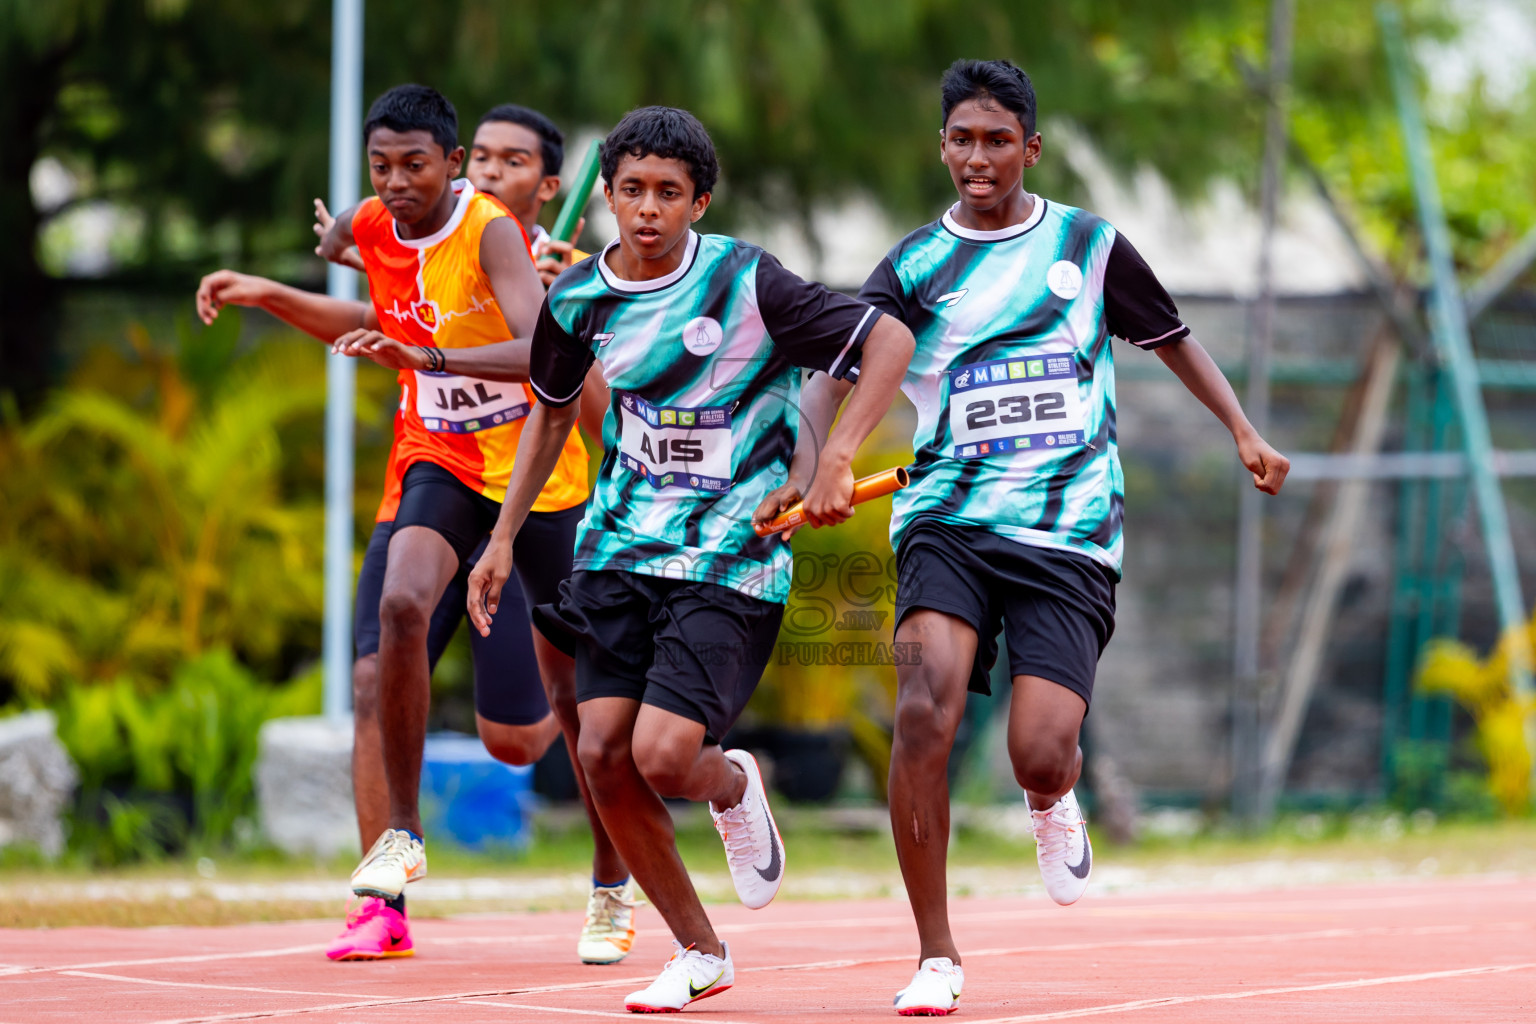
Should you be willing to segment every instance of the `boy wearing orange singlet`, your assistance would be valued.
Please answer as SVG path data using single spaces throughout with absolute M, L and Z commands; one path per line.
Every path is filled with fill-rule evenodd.
M 351 329 L 384 324 L 383 333 L 355 330 L 346 338 L 348 351 L 400 370 L 403 395 L 384 494 L 358 586 L 354 786 L 364 847 L 384 831 L 391 802 L 381 741 L 378 669 L 383 597 L 387 575 L 398 570 L 392 540 L 405 526 L 426 525 L 433 530 L 474 529 L 467 521 L 420 524 L 395 519 L 411 472 L 419 506 L 438 502 L 463 516 L 466 493 L 486 496 L 499 435 L 507 451 L 517 444 L 502 423 L 519 427 L 517 409 L 526 405 L 526 378 L 524 342 L 501 343 L 509 329 L 493 306 L 501 291 L 482 268 L 497 212 L 511 211 L 520 223 L 535 225 L 542 205 L 558 191 L 564 137 L 546 116 L 506 104 L 489 112 L 477 127 L 469 175 L 472 182 L 501 200 L 505 210 L 464 182 L 452 183 L 456 122 L 450 104 L 430 91 L 410 86 L 380 98 L 369 118 L 370 164 L 388 155 L 378 144 L 416 119 L 425 127 L 409 134 L 432 137 L 444 163 L 437 187 L 454 198 L 445 223 L 424 245 L 415 246 L 404 213 L 398 230 L 381 202 L 371 199 L 349 213 L 357 240 L 383 258 L 366 267 L 356 246 L 329 250 L 332 257 L 369 272 L 373 305 L 337 300 L 225 270 L 206 276 L 198 293 L 199 312 L 209 323 L 223 304 L 257 305 L 326 342 Z M 477 725 L 488 750 L 508 763 L 527 764 L 540 757 L 557 731 L 556 717 L 574 748 L 575 719 L 570 662 L 516 619 L 490 637 L 473 636 Z M 537 595 L 568 575 L 574 531 L 586 492 L 586 453 L 573 433 L 561 454 L 561 470 L 540 497 L 542 537 L 524 553 L 528 592 Z M 578 951 L 585 962 L 606 963 L 623 959 L 633 939 L 633 893 L 625 868 L 594 816 L 594 888 Z M 333 960 L 408 955 L 411 947 L 402 896 L 368 895 L 327 952 Z M 472 554 L 430 616 L 425 663 L 435 663 L 463 612 L 461 590 Z M 477 356 L 487 367 L 472 380 L 430 371 L 437 360 L 424 346 L 445 348 L 450 370 Z M 571 246 L 539 238 L 540 272 L 558 271 Z M 408 150 L 405 171 L 438 155 L 429 144 Z M 317 201 L 318 231 L 331 226 L 331 217 Z M 400 110 L 410 92 L 426 110 Z M 525 670 L 537 656 L 543 687 Z M 477 417 L 469 402 L 498 404 Z M 455 352 L 466 343 L 482 342 L 480 353 Z M 439 469 L 438 486 L 418 478 Z

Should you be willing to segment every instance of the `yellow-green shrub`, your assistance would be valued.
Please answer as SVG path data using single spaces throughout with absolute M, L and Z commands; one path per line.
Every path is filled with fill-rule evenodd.
M 1421 692 L 1451 697 L 1464 707 L 1474 720 L 1477 747 L 1488 765 L 1487 789 L 1507 814 L 1519 814 L 1531 810 L 1532 753 L 1526 743 L 1525 720 L 1536 708 L 1536 702 L 1520 699 L 1514 691 L 1509 677 L 1510 657 L 1517 644 L 1524 646 L 1527 665 L 1532 664 L 1536 635 L 1536 616 L 1526 628 L 1511 630 L 1488 657 L 1480 660 L 1469 646 L 1453 640 L 1436 640 L 1425 647 L 1415 682 Z

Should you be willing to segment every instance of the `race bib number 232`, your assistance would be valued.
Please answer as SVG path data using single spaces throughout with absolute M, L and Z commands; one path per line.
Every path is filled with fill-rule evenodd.
M 1079 446 L 1086 442 L 1084 409 L 1080 399 L 1074 358 L 1063 353 L 966 365 L 949 370 L 949 424 L 954 443 L 952 458 L 966 459 Z

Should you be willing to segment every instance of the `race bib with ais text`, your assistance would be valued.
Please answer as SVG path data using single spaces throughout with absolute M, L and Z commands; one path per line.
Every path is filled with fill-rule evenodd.
M 729 406 L 691 408 L 654 406 L 634 394 L 619 392 L 621 414 L 620 461 L 625 468 L 642 476 L 655 488 L 680 487 L 708 493 L 723 493 L 731 487 L 731 417 Z

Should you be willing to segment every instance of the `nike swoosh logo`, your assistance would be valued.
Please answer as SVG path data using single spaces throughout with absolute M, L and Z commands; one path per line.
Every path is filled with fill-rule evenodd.
M 770 859 L 767 869 L 753 867 L 765 882 L 772 882 L 778 879 L 782 870 L 782 861 L 779 843 L 776 835 L 770 845 Z M 768 810 L 764 802 L 764 817 L 768 818 Z M 771 818 L 769 818 L 770 824 L 772 830 Z
M 713 987 L 723 978 L 723 967 L 720 974 L 714 979 L 706 983 L 701 987 L 695 986 L 690 978 L 689 984 L 690 997 L 696 999 Z
M 1080 879 L 1087 879 L 1091 866 L 1091 848 L 1085 835 L 1084 840 L 1084 850 L 1080 862 L 1076 865 L 1067 865 L 1069 871 L 1076 877 Z

